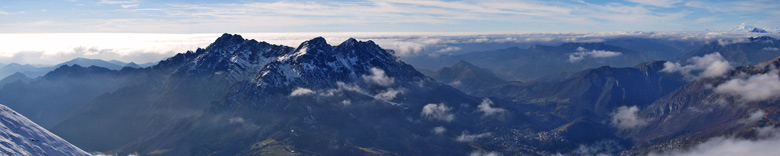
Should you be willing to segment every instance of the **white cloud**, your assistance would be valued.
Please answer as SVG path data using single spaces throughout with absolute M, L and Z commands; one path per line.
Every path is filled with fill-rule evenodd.
M 466 132 L 462 132 L 462 134 L 456 138 L 456 141 L 461 142 L 471 142 L 476 140 L 480 138 L 487 137 L 491 135 L 491 133 L 487 132 L 489 133 L 473 134 L 469 134 Z
M 257 130 L 260 126 L 257 125 L 250 121 L 240 117 L 234 117 L 228 119 L 228 123 L 232 124 L 241 125 L 242 127 L 243 128 L 247 130 Z
M 229 123 L 233 124 L 234 123 L 243 123 L 244 121 L 244 119 L 240 117 L 233 117 L 235 118 L 230 118 L 229 121 Z
M 669 153 L 662 153 L 660 154 L 654 153 L 650 155 L 664 155 L 687 156 L 700 156 L 723 155 L 739 155 L 762 156 L 773 156 L 780 155 L 780 150 L 777 150 L 777 145 L 780 145 L 780 130 L 772 125 L 756 129 L 759 137 L 755 139 L 747 139 L 732 137 L 723 137 L 725 136 L 711 138 L 706 141 L 691 148 L 685 151 L 676 151 Z
M 436 126 L 438 127 L 434 127 L 432 130 L 433 133 L 439 135 L 444 134 L 442 133 L 446 132 L 447 129 L 445 127 L 441 126 Z
M 738 77 L 727 81 L 719 85 L 715 88 L 715 92 L 725 94 L 734 95 L 738 96 L 742 100 L 749 102 L 755 102 L 768 100 L 773 99 L 777 99 L 780 95 L 780 78 L 777 71 L 773 71 L 771 72 L 762 74 L 752 75 L 746 78 L 740 78 Z
M 437 120 L 441 121 L 450 122 L 454 120 L 455 116 L 449 112 L 452 108 L 448 107 L 442 103 L 440 104 L 428 104 L 423 107 L 421 114 L 421 116 L 430 120 Z
M 469 156 L 502 156 L 503 154 L 497 152 L 491 151 L 490 152 L 486 151 L 478 150 L 480 151 L 474 151 L 469 154 Z
M 78 57 L 110 60 L 114 59 L 122 61 L 139 63 L 156 62 L 164 58 L 173 56 L 177 53 L 183 53 L 189 50 L 194 50 L 198 47 L 205 47 L 219 37 L 219 34 L 4 34 L 0 36 L 0 42 L 7 43 L 14 43 L 0 47 L 0 62 L 8 63 L 35 64 L 57 64 Z
M 583 55 L 569 55 L 569 57 L 568 61 L 572 63 L 577 62 L 585 58 L 584 57 Z
M 388 88 L 387 90 L 381 92 L 374 96 L 375 98 L 385 100 L 390 100 L 394 99 L 397 95 L 398 94 L 403 92 L 403 90 L 397 90 L 392 88 Z
M 597 58 L 605 58 L 619 56 L 623 54 L 621 52 L 617 52 L 602 50 L 593 50 L 589 51 L 586 49 L 582 47 L 578 47 L 576 52 L 569 55 L 569 57 L 568 61 L 572 63 L 577 62 L 582 60 L 586 57 Z
M 347 106 L 351 105 L 351 100 L 343 100 L 341 103 L 345 106 Z
M 745 38 L 739 38 L 737 39 L 718 39 L 717 41 L 720 46 L 726 46 L 732 44 L 745 43 L 749 43 L 750 41 L 749 39 Z
M 336 83 L 338 88 L 333 89 L 329 89 L 320 93 L 319 95 L 322 96 L 333 96 L 344 91 L 352 91 L 365 94 L 368 94 L 363 91 L 358 86 L 352 85 L 347 85 L 346 83 L 339 81 Z
M 744 123 L 749 124 L 751 123 L 754 123 L 762 119 L 763 119 L 763 117 L 766 113 L 766 112 L 760 109 L 752 113 L 745 119 L 740 122 Z
M 775 1 L 767 0 L 753 0 L 731 1 L 712 1 L 696 0 L 693 0 L 685 3 L 685 5 L 689 7 L 705 9 L 709 11 L 713 14 L 726 13 L 739 13 L 744 14 L 757 13 L 763 15 L 773 16 L 777 16 L 780 12 L 777 11 L 780 7 L 779 5 L 773 5 Z M 777 20 L 773 19 L 764 19 L 770 21 L 777 22 Z
M 673 7 L 673 5 L 681 2 L 681 0 L 626 0 L 628 1 L 636 3 L 648 5 L 662 7 Z
M 102 0 L 97 3 L 98 4 L 124 4 L 137 3 L 137 1 L 136 0 L 124 1 L 118 1 L 106 0 Z
M 489 106 L 493 104 L 493 103 L 490 99 L 486 98 L 481 102 L 481 104 L 476 107 L 478 108 L 477 110 L 484 113 L 483 116 L 488 116 L 496 114 L 505 112 L 506 110 L 502 108 L 493 107 Z
M 601 50 L 594 50 L 592 51 L 586 53 L 586 54 L 593 57 L 598 58 L 602 58 L 618 56 L 622 54 L 621 52 L 617 52 Z
M 757 136 L 760 138 L 767 138 L 776 137 L 780 137 L 780 128 L 779 128 L 774 125 L 766 125 L 768 126 L 761 127 L 757 129 L 756 130 Z
M 690 80 L 694 79 L 722 77 L 735 68 L 719 54 L 721 53 L 711 53 L 713 54 L 708 54 L 701 57 L 693 57 L 687 61 L 693 64 L 683 66 L 679 63 L 667 62 L 664 63 L 664 68 L 660 71 L 670 73 L 678 73 L 682 74 Z M 698 75 L 695 75 L 691 72 L 699 72 Z
M 461 50 L 461 48 L 459 47 L 448 47 L 441 49 L 436 52 L 442 53 L 444 53 L 448 52 Z
M 107 12 L 114 17 L 129 17 L 132 22 L 113 25 L 116 21 L 83 17 L 77 17 L 68 20 L 48 19 L 67 26 L 52 26 L 48 28 L 68 32 L 163 32 L 181 33 L 198 32 L 276 32 L 315 31 L 387 31 L 387 27 L 396 28 L 391 31 L 474 31 L 473 24 L 488 23 L 480 26 L 488 26 L 485 30 L 498 31 L 541 30 L 584 31 L 602 30 L 607 28 L 638 27 L 642 30 L 658 30 L 659 25 L 685 27 L 689 20 L 686 15 L 691 14 L 689 10 L 671 10 L 646 6 L 672 6 L 674 1 L 668 0 L 651 1 L 647 0 L 632 0 L 642 4 L 620 3 L 577 3 L 553 1 L 477 1 L 473 0 L 455 1 L 438 0 L 422 1 L 400 0 L 373 0 L 369 1 L 246 1 L 199 4 L 188 4 L 165 2 L 152 2 L 144 1 L 145 6 L 155 6 L 155 8 L 125 9 Z M 30 23 L 16 22 L 8 32 L 38 32 L 42 30 L 32 27 L 25 27 Z M 112 5 L 133 4 L 137 1 L 112 1 L 104 0 L 97 3 Z M 265 23 L 263 27 L 256 27 L 256 21 L 276 21 Z M 408 28 L 409 24 L 422 26 Z M 582 27 L 570 27 L 575 24 Z M 119 29 L 103 29 L 107 27 Z
M 780 48 L 772 47 L 766 47 L 761 50 L 772 51 L 780 51 Z
M 612 125 L 618 127 L 616 128 L 625 129 L 633 129 L 645 126 L 647 123 L 647 121 L 638 115 L 639 109 L 637 106 L 633 106 L 629 107 L 625 106 L 620 106 L 622 107 L 618 107 L 617 111 L 613 114 L 612 121 Z
M 316 93 L 313 90 L 305 88 L 299 88 L 301 87 L 297 88 L 291 92 L 290 96 L 296 96 L 311 95 Z
M 139 4 L 129 4 L 125 5 L 119 5 L 123 8 L 135 8 L 139 6 Z
M 371 75 L 366 75 L 362 76 L 364 80 L 364 81 L 382 86 L 387 87 L 391 86 L 394 82 L 394 78 L 389 77 L 386 75 L 384 70 L 377 68 L 373 67 L 369 70 L 371 70 Z

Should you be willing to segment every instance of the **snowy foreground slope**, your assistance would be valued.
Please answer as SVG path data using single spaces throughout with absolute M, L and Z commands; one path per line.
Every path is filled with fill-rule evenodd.
M 4 105 L 0 105 L 0 151 L 0 155 L 67 155 L 91 155 L 62 139 L 31 121 L 25 117 Z

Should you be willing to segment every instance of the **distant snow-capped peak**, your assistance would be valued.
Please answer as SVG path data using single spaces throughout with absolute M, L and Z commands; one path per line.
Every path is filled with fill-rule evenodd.
M 735 32 L 746 32 L 761 33 L 765 33 L 769 32 L 769 29 L 764 28 L 760 28 L 755 26 L 744 23 L 741 23 L 739 26 L 734 28 L 728 31 Z M 774 32 L 773 30 L 772 32 Z

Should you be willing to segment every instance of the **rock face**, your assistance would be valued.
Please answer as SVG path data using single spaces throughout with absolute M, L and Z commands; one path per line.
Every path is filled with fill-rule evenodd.
M 51 155 L 84 156 L 89 154 L 39 126 L 20 114 L 3 105 L 0 105 L 0 144 L 0 152 L 4 155 L 16 155 L 20 156 L 27 155 Z

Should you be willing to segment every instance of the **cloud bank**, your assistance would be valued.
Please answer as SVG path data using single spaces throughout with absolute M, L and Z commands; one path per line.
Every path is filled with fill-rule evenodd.
M 339 43 L 351 37 L 362 41 L 372 40 L 383 48 L 395 50 L 397 56 L 440 55 L 446 55 L 454 53 L 489 50 L 481 46 L 473 46 L 476 44 L 494 47 L 497 49 L 512 46 L 520 46 L 534 44 L 557 44 L 567 42 L 599 42 L 615 38 L 632 37 L 697 42 L 704 43 L 720 39 L 731 40 L 750 37 L 756 34 L 733 32 L 653 32 L 631 31 L 614 31 L 610 32 L 560 32 L 518 33 L 397 33 L 350 32 L 274 33 L 240 33 L 244 38 L 267 42 L 273 44 L 297 47 L 300 43 L 318 36 L 322 36 L 332 43 Z M 0 46 L 0 63 L 43 64 L 57 64 L 78 57 L 109 60 L 114 59 L 121 61 L 141 63 L 156 62 L 179 53 L 206 47 L 222 34 L 218 33 L 204 34 L 141 34 L 107 33 L 96 34 L 86 33 L 64 33 L 62 34 L 0 34 L 0 43 L 14 43 Z M 609 53 L 590 52 L 581 54 L 589 56 L 610 56 Z M 780 34 L 767 34 L 774 37 L 780 37 Z

